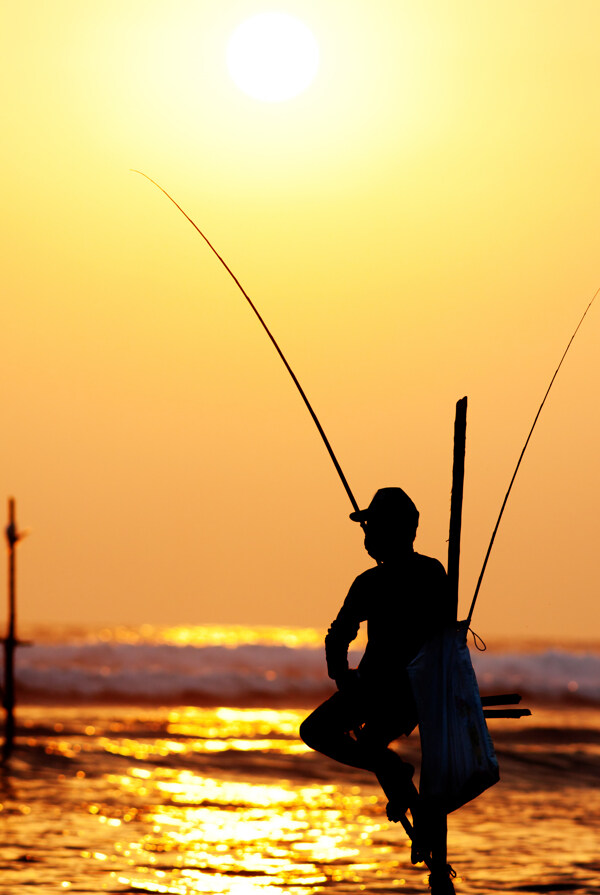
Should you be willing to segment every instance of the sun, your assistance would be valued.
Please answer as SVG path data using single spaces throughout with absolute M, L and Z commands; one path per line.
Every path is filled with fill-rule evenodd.
M 247 19 L 236 28 L 229 41 L 227 49 L 227 65 L 232 79 L 241 90 L 252 97 L 267 102 L 279 102 L 293 98 L 306 89 L 315 78 L 319 63 L 319 50 L 315 37 L 305 24 L 291 15 L 280 12 L 264 12 Z

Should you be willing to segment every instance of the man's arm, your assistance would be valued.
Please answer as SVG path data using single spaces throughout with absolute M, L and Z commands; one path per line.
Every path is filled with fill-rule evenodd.
M 358 578 L 353 584 L 336 618 L 332 623 L 325 638 L 325 649 L 328 675 L 340 687 L 348 676 L 349 669 L 348 660 L 348 652 L 349 644 L 356 638 L 361 622 L 366 618 L 361 608 L 360 587 L 357 583 Z

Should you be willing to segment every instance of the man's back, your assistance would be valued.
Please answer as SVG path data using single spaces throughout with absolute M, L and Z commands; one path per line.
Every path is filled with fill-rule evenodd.
M 355 638 L 361 623 L 367 622 L 368 642 L 359 667 L 360 676 L 367 683 L 382 683 L 393 684 L 394 680 L 404 679 L 404 671 L 408 662 L 414 657 L 424 642 L 444 625 L 452 621 L 452 606 L 448 594 L 446 573 L 441 563 L 430 557 L 412 552 L 400 560 L 380 565 L 367 570 L 355 579 L 341 609 L 329 630 L 326 640 L 326 654 L 330 676 L 336 680 L 347 667 L 347 651 L 349 643 Z

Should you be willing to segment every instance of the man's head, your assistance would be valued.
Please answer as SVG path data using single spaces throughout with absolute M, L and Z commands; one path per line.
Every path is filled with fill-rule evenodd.
M 365 549 L 376 561 L 384 561 L 412 549 L 412 545 L 415 538 L 419 519 L 419 513 L 414 503 L 404 491 L 396 486 L 379 489 L 366 509 L 354 512 L 350 515 L 351 520 L 363 523 L 365 530 Z

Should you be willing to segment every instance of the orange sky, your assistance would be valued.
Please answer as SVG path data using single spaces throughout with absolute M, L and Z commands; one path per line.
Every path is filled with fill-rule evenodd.
M 529 426 L 571 332 L 600 282 L 600 123 L 597 1 L 507 0 L 496 2 L 285 0 L 275 6 L 306 21 L 320 43 L 321 67 L 313 86 L 294 100 L 273 105 L 252 100 L 232 85 L 225 66 L 226 39 L 240 20 L 267 7 L 251 0 L 54 2 L 22 2 L 4 10 L 2 34 L 3 138 L 0 147 L 3 204 L 2 493 L 16 496 L 19 522 L 33 531 L 19 550 L 20 616 L 23 621 L 328 624 L 355 574 L 369 564 L 346 496 L 294 386 L 235 286 L 179 213 L 131 168 L 140 168 L 162 183 L 206 231 L 256 301 L 314 404 L 360 504 L 382 485 L 399 484 L 411 494 L 423 514 L 416 547 L 445 561 L 455 401 L 470 396 L 460 602 L 467 607 L 496 516 Z M 594 637 L 599 630 L 597 567 L 600 432 L 598 402 L 600 305 L 589 313 L 536 430 L 498 536 L 473 623 L 483 636 Z

